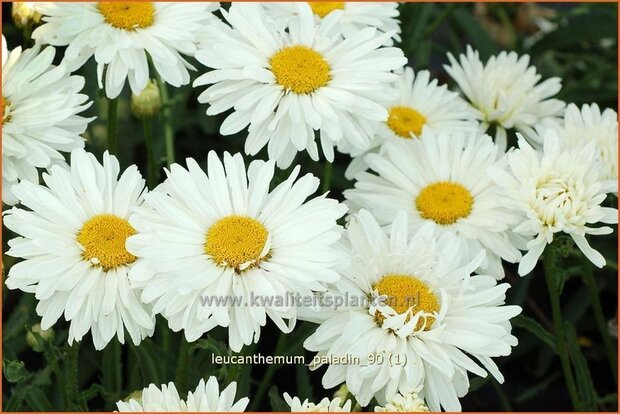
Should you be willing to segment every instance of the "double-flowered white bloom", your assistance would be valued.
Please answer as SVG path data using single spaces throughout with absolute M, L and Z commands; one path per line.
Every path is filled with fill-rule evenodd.
M 6 283 L 8 289 L 18 289 L 35 294 L 38 301 L 36 311 L 42 318 L 41 327 L 48 330 L 62 315 L 69 323 L 68 342 L 80 341 L 87 332 L 91 332 L 95 348 L 102 349 L 115 337 L 124 344 L 126 329 L 134 344 L 139 345 L 142 339 L 152 334 L 155 322 L 148 307 L 140 301 L 139 293 L 130 287 L 128 273 L 137 258 L 125 249 L 126 239 L 136 231 L 128 222 L 132 209 L 141 203 L 145 183 L 135 165 L 128 168 L 120 175 L 119 160 L 105 152 L 102 166 L 93 155 L 78 149 L 72 152 L 70 169 L 54 165 L 48 174 L 43 174 L 45 186 L 23 181 L 14 186 L 14 194 L 24 208 L 13 207 L 4 214 L 4 225 L 20 236 L 10 240 L 7 255 L 26 259 L 10 267 Z
M 196 57 L 204 65 L 213 69 L 201 76 L 194 82 L 194 86 L 210 85 L 199 97 L 199 102 L 208 103 L 207 114 L 212 115 L 234 110 L 222 123 L 220 131 L 223 135 L 230 135 L 249 128 L 244 151 L 249 155 L 255 155 L 266 145 L 269 159 L 277 161 L 278 166 L 284 168 L 290 165 L 297 152 L 306 150 L 313 160 L 319 159 L 318 141 L 327 160 L 334 161 L 334 145 L 342 141 L 362 150 L 368 149 L 377 125 L 387 119 L 385 105 L 395 93 L 388 85 L 398 76 L 390 71 L 403 66 L 406 60 L 401 49 L 382 46 L 392 33 L 381 33 L 371 26 L 361 30 L 354 36 L 344 39 L 339 31 L 341 12 L 335 11 L 317 23 L 308 4 L 297 4 L 297 13 L 285 32 L 269 19 L 260 5 L 233 3 L 228 12 L 222 11 L 226 22 L 208 27 Z
M 351 408 L 352 404 L 351 400 L 347 400 L 344 405 L 339 397 L 332 399 L 324 398 L 317 404 L 311 403 L 307 398 L 303 402 L 297 397 L 291 397 L 288 393 L 284 393 L 284 398 L 287 404 L 290 406 L 291 412 L 351 412 Z
M 374 411 L 377 412 L 428 412 L 429 410 L 424 400 L 419 397 L 418 393 L 414 392 L 403 395 L 399 393 L 383 406 L 376 406 Z

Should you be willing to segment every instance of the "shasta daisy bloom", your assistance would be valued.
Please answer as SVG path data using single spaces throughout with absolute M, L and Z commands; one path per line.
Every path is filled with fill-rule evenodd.
M 130 275 L 133 284 L 143 289 L 142 301 L 153 304 L 155 313 L 161 313 L 174 331 L 184 330 L 187 341 L 193 341 L 216 326 L 228 327 L 230 347 L 236 352 L 246 345 L 258 341 L 261 327 L 265 325 L 268 317 L 283 331 L 290 332 L 296 321 L 296 309 L 293 302 L 282 299 L 294 294 L 307 295 L 316 290 L 325 290 L 324 283 L 336 281 L 339 276 L 333 269 L 340 257 L 332 246 L 340 237 L 341 229 L 335 221 L 346 213 L 346 206 L 324 196 L 307 199 L 318 189 L 319 179 L 309 174 L 297 179 L 300 170 L 297 166 L 288 179 L 269 191 L 275 168 L 273 161 L 252 161 L 247 172 L 241 155 L 224 153 L 224 164 L 213 151 L 208 156 L 207 175 L 193 159 L 187 159 L 187 170 L 177 164 L 172 165 L 166 181 L 156 190 L 146 196 L 144 205 L 137 209 L 130 222 L 139 232 L 127 241 L 128 250 L 139 258 Z
M 412 392 L 405 395 L 398 393 L 388 402 L 383 406 L 376 406 L 374 410 L 376 412 L 428 412 L 429 410 L 424 400 L 420 398 L 416 392 Z
M 195 55 L 198 33 L 215 18 L 210 12 L 219 8 L 219 3 L 110 2 L 63 3 L 53 2 L 40 2 L 36 8 L 43 16 L 44 23 L 31 34 L 34 40 L 57 46 L 67 46 L 64 61 L 74 70 L 80 67 L 93 55 L 97 63 L 97 71 L 100 89 L 104 87 L 108 98 L 115 98 L 120 94 L 127 79 L 134 95 L 138 95 L 146 86 L 149 79 L 155 75 L 149 71 L 149 59 L 157 74 L 166 82 L 176 87 L 190 83 L 189 69 L 195 69 L 183 57 Z
M 125 249 L 125 240 L 136 231 L 128 222 L 131 209 L 140 204 L 145 182 L 135 166 L 128 167 L 118 178 L 120 170 L 118 160 L 105 152 L 102 166 L 92 154 L 76 148 L 72 153 L 70 169 L 54 165 L 48 173 L 42 174 L 46 186 L 23 181 L 14 186 L 14 194 L 25 208 L 14 207 L 4 214 L 4 225 L 20 236 L 10 240 L 7 255 L 26 259 L 11 267 L 6 282 L 8 288 L 34 293 L 39 302 L 36 308 L 37 314 L 42 317 L 41 329 L 50 329 L 62 315 L 69 323 L 68 342 L 80 341 L 90 331 L 96 349 L 103 349 L 115 336 L 124 344 L 126 330 L 134 344 L 139 345 L 142 339 L 153 334 L 154 320 L 148 309 L 139 299 L 139 292 L 129 286 L 128 272 L 137 258 Z
M 516 215 L 521 217 L 520 223 L 513 231 L 531 239 L 527 243 L 527 251 L 520 263 L 518 271 L 520 275 L 525 275 L 534 268 L 546 245 L 552 242 L 555 234 L 562 232 L 570 235 L 583 254 L 598 267 L 603 267 L 606 262 L 604 257 L 590 246 L 585 236 L 589 235 L 609 234 L 613 231 L 611 227 L 589 227 L 599 223 L 617 224 L 617 209 L 601 206 L 609 189 L 600 176 L 600 168 L 597 162 L 598 153 L 594 140 L 576 147 L 566 147 L 560 140 L 555 130 L 546 128 L 543 138 L 543 151 L 539 152 L 530 146 L 522 136 L 519 137 L 519 148 L 508 154 L 510 169 L 493 169 L 491 175 L 510 197 L 509 205 L 514 209 Z
M 477 133 L 452 135 L 435 133 L 427 128 L 420 139 L 390 141 L 385 144 L 384 154 L 368 154 L 366 161 L 375 174 L 368 172 L 360 173 L 356 178 L 355 187 L 343 192 L 353 208 L 364 208 L 371 211 L 381 225 L 390 225 L 399 210 L 407 211 L 412 231 L 424 223 L 431 223 L 439 233 L 451 233 L 457 235 L 469 257 L 473 259 L 481 250 L 487 250 L 487 255 L 481 270 L 500 277 L 504 275 L 501 259 L 514 263 L 520 260 L 521 255 L 517 247 L 521 247 L 523 241 L 509 230 L 519 219 L 500 203 L 503 197 L 501 190 L 491 179 L 487 171 L 490 166 L 501 164 L 503 154 L 488 136 Z
M 267 144 L 269 159 L 276 160 L 279 167 L 288 167 L 298 151 L 307 151 L 313 160 L 318 160 L 317 131 L 323 154 L 331 162 L 334 156 L 333 146 L 341 140 L 348 140 L 352 146 L 367 149 L 376 125 L 388 117 L 383 103 L 389 100 L 392 92 L 387 86 L 397 76 L 390 72 L 407 62 L 401 50 L 393 47 L 380 47 L 392 33 L 379 34 L 376 28 L 364 28 L 354 37 L 343 39 L 338 29 L 340 13 L 335 12 L 316 23 L 308 5 L 297 5 L 298 15 L 290 22 L 288 31 L 279 30 L 258 4 L 232 4 L 228 12 L 221 12 L 229 25 L 223 23 L 206 28 L 204 42 L 195 57 L 203 64 L 214 69 L 196 79 L 193 86 L 210 85 L 199 97 L 200 102 L 210 104 L 206 115 L 213 115 L 234 109 L 221 125 L 220 132 L 224 135 L 231 135 L 248 127 L 248 136 L 245 142 L 245 154 L 255 155 Z
M 399 14 L 397 2 L 380 2 L 376 3 L 368 2 L 307 2 L 317 21 L 325 17 L 335 10 L 342 10 L 342 15 L 339 25 L 345 37 L 354 36 L 358 31 L 367 27 L 375 27 L 383 32 L 393 32 L 393 38 L 400 41 L 400 23 L 398 19 Z M 279 27 L 285 28 L 290 21 L 294 19 L 298 13 L 297 3 L 277 2 L 275 3 L 261 3 L 265 9 L 269 18 L 273 19 Z M 393 40 L 389 39 L 387 44 L 391 44 Z
M 450 233 L 442 233 L 430 224 L 424 225 L 412 235 L 408 235 L 407 213 L 399 212 L 387 234 L 367 211 L 363 210 L 350 220 L 345 242 L 351 259 L 342 263 L 342 279 L 331 294 L 370 299 L 355 306 L 352 300 L 328 317 L 304 343 L 305 349 L 318 352 L 311 370 L 329 364 L 321 382 L 326 389 L 346 381 L 348 389 L 362 406 L 367 405 L 374 396 L 381 405 L 398 400 L 397 393 L 404 395 L 415 392 L 425 399 L 431 411 L 458 411 L 461 407 L 458 399 L 469 391 L 468 371 L 485 378 L 488 370 L 500 383 L 504 379 L 491 357 L 508 356 L 518 340 L 511 334 L 510 319 L 521 312 L 519 306 L 504 306 L 505 294 L 509 284 L 497 284 L 494 276 L 472 274 L 482 261 L 485 252 L 480 252 L 474 260 L 469 260 L 456 237 Z M 350 364 L 332 364 L 328 362 L 347 355 L 355 362 Z
M 284 398 L 286 402 L 290 407 L 292 412 L 351 412 L 351 407 L 352 403 L 351 400 L 347 400 L 343 405 L 341 399 L 337 397 L 331 400 L 327 398 L 323 398 L 318 404 L 311 403 L 307 398 L 303 402 L 297 397 L 291 397 L 288 393 L 284 393 Z
M 423 128 L 429 128 L 438 133 L 475 132 L 479 127 L 475 111 L 456 93 L 448 90 L 446 85 L 439 86 L 437 80 L 430 78 L 430 72 L 424 70 L 417 73 L 407 66 L 393 85 L 398 92 L 398 97 L 387 105 L 388 117 L 379 126 L 371 144 L 372 152 L 381 152 L 381 147 L 387 142 L 393 140 L 420 138 Z M 354 158 L 346 173 L 348 178 L 352 179 L 358 172 L 364 171 L 367 167 L 363 157 L 367 152 L 356 152 L 351 154 Z
M 149 387 L 143 389 L 139 398 L 131 398 L 126 401 L 120 401 L 116 402 L 119 412 L 243 412 L 246 408 L 249 401 L 247 397 L 242 398 L 235 402 L 237 384 L 233 381 L 224 389 L 220 393 L 220 387 L 215 377 L 211 376 L 206 383 L 202 378 L 194 392 L 189 392 L 185 401 L 181 398 L 173 382 L 161 385 L 161 389 L 154 384 L 150 384 Z
M 14 205 L 17 201 L 10 189 L 20 180 L 27 180 L 38 184 L 39 178 L 37 168 L 48 168 L 55 164 L 65 162 L 62 152 L 69 152 L 76 148 L 83 148 L 85 141 L 79 136 L 86 130 L 87 124 L 94 118 L 86 118 L 79 115 L 91 105 L 86 95 L 80 93 L 84 85 L 84 79 L 80 76 L 70 76 L 64 66 L 56 66 L 52 64 L 55 54 L 55 49 L 51 47 L 41 50 L 40 44 L 24 51 L 19 47 L 9 52 L 3 35 L 2 38 L 2 198 L 4 203 Z
M 560 117 L 565 105 L 561 100 L 551 98 L 561 90 L 561 79 L 556 77 L 547 79 L 541 82 L 541 76 L 533 66 L 529 66 L 530 59 L 529 55 L 520 56 L 514 52 L 503 52 L 491 57 L 484 65 L 480 59 L 479 53 L 468 46 L 465 54 L 461 54 L 458 61 L 449 53 L 450 66 L 444 65 L 445 69 L 456 82 L 463 93 L 477 112 L 485 130 L 493 125 L 496 129 L 496 142 L 504 151 L 507 146 L 506 130 L 515 129 L 529 138 L 535 134 L 534 129 L 535 124 L 545 117 Z

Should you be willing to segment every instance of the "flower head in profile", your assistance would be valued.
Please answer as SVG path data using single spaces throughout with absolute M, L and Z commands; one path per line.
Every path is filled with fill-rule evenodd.
M 190 79 L 188 69 L 194 69 L 184 57 L 195 55 L 198 33 L 215 18 L 211 13 L 220 6 L 216 3 L 114 2 L 39 2 L 35 9 L 42 14 L 43 24 L 33 32 L 32 37 L 41 43 L 67 47 L 63 61 L 73 70 L 78 69 L 93 55 L 97 63 L 97 72 L 100 88 L 104 88 L 108 98 L 116 98 L 121 92 L 127 80 L 134 95 L 138 95 L 146 86 L 150 78 L 156 76 L 149 67 L 149 59 L 153 68 L 163 81 L 175 87 L 188 84 Z
M 245 345 L 258 341 L 261 329 L 270 318 L 283 332 L 290 332 L 296 322 L 296 305 L 285 299 L 293 294 L 308 295 L 313 291 L 325 290 L 325 283 L 336 281 L 339 277 L 334 268 L 341 256 L 333 246 L 340 237 L 341 227 L 335 222 L 346 213 L 346 206 L 324 196 L 310 198 L 319 186 L 319 179 L 309 174 L 297 179 L 300 170 L 297 166 L 288 178 L 270 191 L 275 167 L 273 161 L 254 160 L 247 170 L 241 155 L 225 153 L 222 162 L 214 152 L 209 152 L 206 174 L 193 159 L 187 159 L 187 170 L 177 164 L 172 164 L 165 182 L 146 196 L 144 205 L 137 209 L 130 222 L 139 232 L 128 240 L 128 250 L 139 258 L 130 276 L 133 284 L 143 289 L 142 301 L 153 304 L 153 311 L 165 317 L 174 331 L 183 330 L 188 341 L 195 341 L 203 334 L 217 326 L 228 327 L 230 348 L 237 352 Z
M 93 118 L 86 118 L 79 115 L 92 104 L 86 95 L 80 93 L 84 85 L 84 77 L 69 74 L 66 67 L 52 65 L 56 50 L 51 47 L 41 49 L 40 44 L 24 51 L 19 47 L 9 52 L 3 35 L 2 37 L 2 199 L 4 203 L 12 205 L 18 201 L 10 189 L 19 181 L 25 180 L 35 183 L 39 182 L 38 168 L 47 169 L 53 165 L 65 163 L 63 153 L 84 147 L 84 140 L 80 136 Z
M 351 219 L 344 242 L 349 258 L 341 264 L 342 279 L 336 283 L 330 295 L 373 299 L 356 304 L 351 301 L 335 311 L 330 310 L 315 332 L 304 343 L 305 348 L 319 353 L 311 369 L 316 369 L 327 360 L 347 356 L 354 364 L 328 364 L 321 384 L 328 389 L 346 381 L 347 388 L 364 407 L 375 397 L 380 405 L 407 405 L 409 400 L 397 397 L 397 392 L 405 396 L 416 391 L 432 411 L 458 411 L 461 407 L 458 399 L 468 393 L 468 372 L 484 377 L 490 372 L 500 383 L 504 378 L 491 357 L 508 356 L 518 340 L 511 333 L 510 319 L 520 313 L 520 306 L 503 305 L 508 284 L 497 284 L 495 276 L 471 274 L 482 262 L 484 251 L 471 261 L 453 234 L 439 232 L 431 225 L 425 225 L 412 235 L 408 233 L 407 213 L 402 212 L 397 215 L 387 234 L 367 211 L 362 210 Z
M 189 392 L 186 400 L 181 399 L 173 381 L 158 388 L 154 383 L 143 389 L 139 398 L 130 398 L 125 401 L 116 402 L 119 412 L 243 412 L 246 408 L 249 401 L 247 397 L 242 398 L 235 402 L 237 384 L 233 381 L 224 389 L 220 393 L 220 388 L 216 378 L 212 375 L 206 383 L 202 378 L 194 392 Z
M 525 275 L 531 271 L 547 245 L 553 241 L 555 235 L 561 232 L 570 235 L 578 247 L 590 261 L 599 267 L 603 267 L 606 262 L 604 257 L 590 246 L 585 236 L 609 234 L 613 231 L 611 227 L 591 227 L 597 223 L 617 224 L 617 209 L 600 206 L 609 190 L 607 181 L 601 180 L 600 173 L 601 169 L 597 163 L 597 149 L 594 141 L 575 147 L 566 147 L 553 129 L 546 129 L 543 138 L 543 151 L 539 152 L 529 145 L 523 137 L 519 137 L 519 148 L 508 154 L 509 170 L 493 168 L 491 175 L 509 198 L 515 216 L 520 216 L 520 224 L 513 230 L 528 238 L 527 251 L 519 265 L 519 275 Z
M 374 410 L 376 412 L 428 412 L 429 410 L 424 400 L 419 397 L 418 393 L 414 392 L 403 395 L 399 393 L 383 406 L 376 406 Z
M 451 53 L 447 53 L 451 65 L 443 66 L 449 75 L 454 79 L 464 95 L 476 111 L 484 129 L 495 126 L 496 130 L 496 142 L 504 151 L 507 146 L 506 130 L 514 129 L 529 138 L 535 135 L 534 127 L 543 118 L 560 116 L 565 106 L 564 102 L 551 98 L 561 90 L 561 79 L 556 77 L 547 79 L 541 82 L 541 75 L 537 73 L 536 68 L 530 65 L 530 55 L 519 56 L 516 52 L 501 52 L 484 63 L 480 60 L 479 53 L 468 46 L 465 54 L 460 54 L 458 62 Z
M 351 412 L 351 408 L 352 404 L 351 400 L 347 400 L 344 405 L 339 397 L 332 399 L 324 398 L 317 404 L 311 403 L 307 398 L 303 402 L 297 397 L 291 397 L 288 393 L 284 393 L 284 398 L 286 402 L 290 407 L 290 412 Z
M 376 126 L 388 117 L 384 104 L 394 94 L 388 84 L 398 76 L 391 72 L 407 62 L 399 48 L 381 46 L 392 33 L 381 33 L 371 27 L 363 29 L 354 36 L 344 39 L 339 31 L 340 13 L 333 13 L 316 23 L 309 5 L 297 4 L 298 13 L 285 31 L 278 28 L 266 15 L 260 5 L 233 3 L 228 12 L 222 12 L 227 24 L 213 25 L 206 29 L 204 39 L 195 57 L 204 65 L 213 69 L 201 76 L 194 82 L 194 86 L 210 85 L 199 97 L 200 102 L 209 104 L 206 115 L 215 115 L 233 109 L 220 127 L 220 134 L 230 135 L 249 128 L 244 151 L 249 155 L 255 155 L 266 145 L 269 159 L 276 161 L 279 167 L 286 168 L 291 164 L 297 152 L 306 150 L 313 160 L 319 160 L 319 143 L 327 160 L 332 161 L 334 157 L 333 147 L 339 142 L 346 140 L 352 147 L 367 149 Z
M 155 322 L 148 307 L 139 300 L 140 292 L 130 287 L 128 273 L 137 258 L 125 249 L 125 240 L 137 232 L 128 220 L 132 209 L 141 203 L 145 183 L 135 166 L 128 167 L 121 175 L 118 160 L 106 152 L 101 165 L 92 154 L 76 148 L 71 154 L 70 169 L 55 165 L 43 175 L 45 186 L 23 181 L 14 186 L 14 193 L 23 207 L 14 207 L 4 213 L 4 225 L 20 236 L 10 240 L 7 255 L 25 259 L 11 267 L 6 282 L 8 288 L 34 293 L 39 302 L 36 309 L 38 315 L 42 317 L 41 329 L 49 329 L 62 315 L 69 323 L 68 342 L 80 341 L 90 330 L 96 350 L 102 349 L 115 337 L 124 344 L 126 330 L 135 345 L 153 333 Z

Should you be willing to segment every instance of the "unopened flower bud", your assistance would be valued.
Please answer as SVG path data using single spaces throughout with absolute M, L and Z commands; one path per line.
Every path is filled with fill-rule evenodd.
M 130 108 L 133 115 L 140 119 L 146 119 L 154 117 L 160 110 L 162 105 L 159 89 L 156 80 L 150 80 L 143 91 L 138 95 L 132 95 Z
M 346 402 L 349 392 L 348 388 L 346 384 L 342 384 L 335 393 L 334 392 L 333 398 L 340 398 L 342 402 Z
M 37 10 L 36 12 L 35 3 L 31 2 L 12 2 L 12 17 L 15 24 L 18 28 L 22 29 L 27 27 L 31 27 L 40 23 L 41 19 L 41 15 Z
M 36 324 L 29 329 L 26 336 L 26 341 L 29 346 L 36 352 L 42 352 L 45 346 L 45 342 L 52 342 L 55 337 L 54 331 L 50 329 L 46 330 L 42 329 L 40 324 Z

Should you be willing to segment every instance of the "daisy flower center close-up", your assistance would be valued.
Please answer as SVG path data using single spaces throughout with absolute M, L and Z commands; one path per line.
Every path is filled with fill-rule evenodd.
M 116 28 L 130 31 L 149 27 L 154 23 L 155 17 L 155 5 L 151 2 L 99 2 L 98 8 L 107 23 Z
M 427 119 L 424 116 L 414 109 L 406 106 L 395 106 L 390 109 L 387 124 L 394 133 L 403 138 L 411 138 L 413 134 L 417 136 L 421 134 L 424 125 Z
M 276 78 L 276 82 L 288 91 L 292 91 L 297 94 L 309 94 L 326 85 L 330 80 L 330 66 L 322 55 L 309 47 L 300 45 L 296 45 L 283 48 L 274 54 L 269 61 L 271 70 Z
M 473 198 L 470 192 L 463 186 L 457 183 L 445 181 L 431 184 L 422 189 L 415 201 L 416 207 L 423 218 L 433 220 L 438 224 L 445 225 L 455 224 L 459 219 L 466 218 L 471 213 L 473 202 Z
M 77 236 L 77 241 L 84 249 L 82 254 L 84 259 L 100 267 L 105 271 L 109 271 L 118 267 L 133 263 L 137 258 L 127 251 L 125 245 L 126 239 L 136 233 L 135 229 L 126 220 L 111 214 L 100 214 L 89 219 L 83 226 Z
M 374 286 L 379 295 L 387 297 L 384 303 L 394 309 L 399 315 L 407 312 L 411 307 L 414 314 L 421 311 L 424 315 L 438 312 L 440 308 L 437 298 L 428 285 L 416 277 L 404 274 L 388 274 L 381 278 Z M 432 316 L 425 318 L 420 318 L 417 323 L 416 330 L 429 330 L 432 326 L 435 320 Z M 380 327 L 383 323 L 385 317 L 379 310 L 375 314 L 375 320 Z M 407 320 L 408 321 L 412 315 L 408 315 Z
M 342 10 L 345 6 L 345 2 L 308 2 L 308 3 L 312 10 L 314 14 L 315 14 L 322 18 L 326 16 L 330 13 L 335 10 Z
M 538 184 L 536 188 L 537 211 L 541 220 L 546 226 L 554 226 L 556 223 L 560 214 L 566 210 L 573 211 L 577 210 L 575 205 L 576 197 L 579 192 L 575 186 L 574 180 L 565 181 L 566 179 L 552 177 L 545 180 Z
M 268 232 L 262 223 L 253 218 L 244 216 L 232 215 L 223 218 L 214 223 L 207 231 L 205 246 L 205 253 L 213 259 L 217 265 L 234 269 L 237 273 L 257 264 L 264 255 L 263 253 L 268 237 Z

